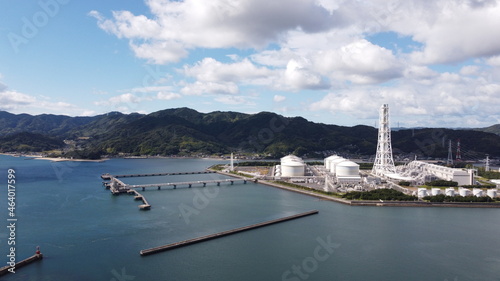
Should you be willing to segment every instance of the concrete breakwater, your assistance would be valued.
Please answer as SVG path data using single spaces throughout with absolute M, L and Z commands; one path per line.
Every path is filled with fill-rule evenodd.
M 317 210 L 311 211 L 294 215 L 273 220 L 255 224 L 247 226 L 212 234 L 191 239 L 169 244 L 140 251 L 140 255 L 143 256 L 149 255 L 189 245 L 213 239 L 222 237 L 241 232 L 262 227 L 283 222 L 316 214 L 318 214 Z

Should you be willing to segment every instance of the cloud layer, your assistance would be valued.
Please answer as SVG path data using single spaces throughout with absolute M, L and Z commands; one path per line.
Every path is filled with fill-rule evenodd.
M 332 0 L 215 0 L 211 1 L 195 0 L 174 1 L 162 0 L 146 0 L 151 15 L 137 15 L 129 11 L 113 11 L 109 18 L 97 11 L 90 12 L 101 29 L 121 39 L 126 39 L 136 57 L 144 59 L 150 63 L 167 65 L 180 62 L 183 66 L 175 69 L 177 77 L 168 97 L 177 98 L 183 96 L 212 96 L 214 102 L 225 104 L 256 104 L 268 94 L 267 100 L 284 106 L 293 100 L 290 95 L 305 95 L 313 91 L 319 93 L 315 101 L 303 96 L 309 111 L 324 110 L 359 118 L 374 118 L 381 103 L 392 103 L 396 115 L 420 117 L 423 123 L 437 125 L 448 123 L 469 125 L 499 122 L 500 118 L 494 108 L 499 106 L 500 62 L 500 43 L 497 32 L 500 21 L 500 4 L 493 0 L 388 1 L 384 0 L 358 1 Z M 193 62 L 190 58 L 192 54 L 204 49 L 221 51 L 230 61 L 214 56 L 203 57 Z

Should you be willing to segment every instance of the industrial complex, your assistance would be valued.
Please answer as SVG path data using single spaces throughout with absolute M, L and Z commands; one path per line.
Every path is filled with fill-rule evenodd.
M 462 169 L 449 167 L 418 160 L 410 161 L 403 165 L 396 166 L 393 159 L 391 137 L 391 131 L 389 123 L 389 106 L 385 104 L 380 107 L 377 149 L 372 170 L 360 170 L 360 165 L 352 160 L 343 157 L 339 155 L 332 155 L 323 159 L 323 165 L 310 165 L 298 156 L 288 155 L 280 159 L 280 163 L 276 165 L 265 175 L 260 175 L 262 179 L 276 180 L 300 184 L 307 187 L 327 192 L 342 193 L 353 191 L 367 191 L 375 189 L 388 188 L 394 189 L 419 198 L 441 195 L 452 196 L 487 196 L 494 198 L 500 195 L 495 188 L 484 190 L 480 188 L 467 189 L 462 186 L 476 185 L 474 169 Z M 436 188 L 417 188 L 433 180 L 456 182 L 458 187 Z M 407 182 L 406 186 L 399 186 L 400 182 Z M 460 147 L 457 156 L 460 157 Z

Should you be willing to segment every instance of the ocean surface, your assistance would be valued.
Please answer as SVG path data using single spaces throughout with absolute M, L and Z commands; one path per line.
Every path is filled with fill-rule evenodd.
M 113 159 L 102 163 L 80 162 L 53 162 L 41 160 L 28 160 L 22 157 L 0 156 L 0 257 L 1 266 L 7 265 L 8 250 L 7 169 L 14 168 L 16 179 L 16 258 L 20 260 L 34 254 L 36 246 L 40 246 L 44 258 L 0 279 L 5 280 L 102 280 L 106 281 L 179 280 L 440 280 L 456 281 L 469 280 L 500 280 L 500 209 L 375 207 L 352 207 L 254 183 L 201 187 L 169 189 L 140 191 L 153 207 L 150 211 L 139 211 L 139 202 L 129 195 L 114 196 L 102 186 L 101 173 L 117 174 L 198 171 L 224 160 L 182 159 Z M 139 255 L 140 250 L 282 217 L 315 209 L 319 210 L 319 214 L 237 234 L 145 257 Z M 195 175 L 122 179 L 127 183 L 150 183 L 225 178 L 219 174 Z

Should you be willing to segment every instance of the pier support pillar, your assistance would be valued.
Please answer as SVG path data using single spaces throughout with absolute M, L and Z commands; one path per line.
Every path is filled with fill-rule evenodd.
M 158 186 L 158 190 L 161 190 L 161 186 Z
M 188 184 L 190 185 L 187 187 L 191 188 L 192 186 L 192 184 Z
M 217 182 L 217 186 L 220 186 L 220 182 Z
M 176 185 L 173 185 L 173 188 L 176 189 Z
M 245 185 L 247 182 L 246 180 L 243 181 Z
M 204 187 L 206 187 L 206 183 L 204 181 L 203 186 Z
M 235 184 L 234 183 L 234 181 L 231 181 L 231 185 Z
M 145 191 L 145 187 L 142 187 L 142 191 Z

